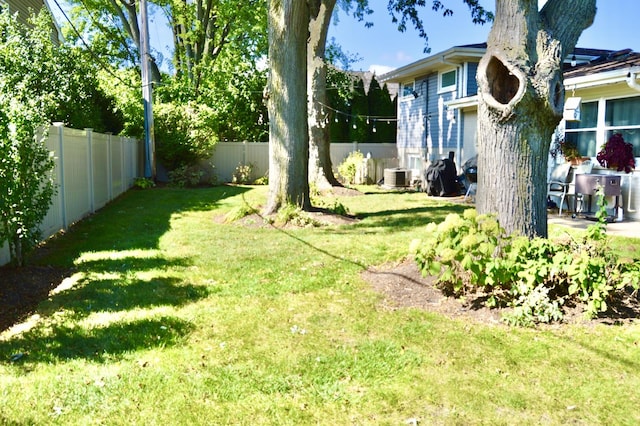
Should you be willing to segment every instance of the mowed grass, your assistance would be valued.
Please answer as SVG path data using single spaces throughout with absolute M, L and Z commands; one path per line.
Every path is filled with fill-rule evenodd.
M 621 326 L 572 326 L 519 329 L 452 319 L 417 309 L 389 309 L 359 275 L 366 267 L 402 260 L 412 239 L 421 236 L 428 221 L 441 221 L 449 212 L 461 212 L 466 206 L 428 200 L 423 193 L 377 193 L 336 199 L 360 220 L 352 225 L 299 229 L 262 226 L 260 217 L 243 223 L 224 223 L 224 215 L 245 205 L 258 207 L 265 202 L 266 187 L 224 187 L 190 190 L 159 189 L 130 192 L 47 245 L 47 255 L 37 261 L 75 269 L 66 286 L 44 301 L 28 323 L 0 334 L 0 424 L 213 425 L 390 424 L 600 424 L 640 424 L 640 327 L 636 324 Z M 625 240 L 623 245 L 639 247 L 638 240 Z

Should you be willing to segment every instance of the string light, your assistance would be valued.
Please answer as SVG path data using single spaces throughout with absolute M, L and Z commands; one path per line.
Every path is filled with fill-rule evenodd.
M 316 101 L 317 104 L 323 106 L 322 111 L 324 115 L 326 110 L 332 111 L 336 114 L 334 121 L 338 124 L 339 120 L 338 116 L 343 115 L 347 121 L 362 119 L 360 118 L 365 119 L 367 124 L 371 124 L 372 121 L 375 127 L 375 122 L 385 122 L 385 120 L 388 125 L 392 122 L 397 122 L 398 118 L 386 116 L 382 116 L 364 115 L 352 114 L 333 108 L 328 105 Z M 354 129 L 358 127 L 354 124 Z

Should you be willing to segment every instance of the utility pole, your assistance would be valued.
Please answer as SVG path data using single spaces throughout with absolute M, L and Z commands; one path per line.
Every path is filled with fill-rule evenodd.
M 140 54 L 141 60 L 141 71 L 142 87 L 144 107 L 145 154 L 144 169 L 144 177 L 155 180 L 156 175 L 155 152 L 154 130 L 153 121 L 153 99 L 151 75 L 149 60 L 149 42 L 148 15 L 147 0 L 140 0 L 141 34 L 141 50 Z

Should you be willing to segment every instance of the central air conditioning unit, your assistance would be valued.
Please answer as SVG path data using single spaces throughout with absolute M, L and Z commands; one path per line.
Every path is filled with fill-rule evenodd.
M 384 185 L 388 187 L 395 188 L 406 187 L 408 178 L 409 171 L 405 169 L 397 168 L 389 168 L 384 170 Z

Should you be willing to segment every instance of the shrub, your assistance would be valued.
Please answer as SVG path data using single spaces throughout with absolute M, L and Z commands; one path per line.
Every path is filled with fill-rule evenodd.
M 247 164 L 239 164 L 235 169 L 232 176 L 232 183 L 241 184 L 247 184 L 252 183 L 252 174 L 255 167 L 251 162 Z
M 61 95 L 56 89 L 60 79 L 67 78 L 57 72 L 54 50 L 50 37 L 50 20 L 42 13 L 34 22 L 34 27 L 30 30 L 17 23 L 16 18 L 6 10 L 0 14 L 0 30 L 3 39 L 0 45 L 0 132 L 0 246 L 7 241 L 12 263 L 22 266 L 26 261 L 26 254 L 39 242 L 40 232 L 39 227 L 49 208 L 55 190 L 51 176 L 55 161 L 44 143 L 45 138 L 39 129 L 48 128 L 48 114 L 55 106 Z
M 184 165 L 168 172 L 169 182 L 170 185 L 178 188 L 193 187 L 198 186 L 200 183 L 204 174 L 204 172 L 196 167 L 191 167 Z
M 154 107 L 154 121 L 156 145 L 156 151 L 159 161 L 170 171 L 186 166 L 193 166 L 200 160 L 209 157 L 215 142 L 211 121 L 214 112 L 206 105 L 194 104 L 177 105 L 171 104 L 160 104 Z
M 607 310 L 609 300 L 621 297 L 629 287 L 635 292 L 640 288 L 640 267 L 638 262 L 620 259 L 608 248 L 604 227 L 604 216 L 605 202 L 601 206 L 601 220 L 590 227 L 582 241 L 571 240 L 567 245 L 540 238 L 531 239 L 506 235 L 494 217 L 489 215 L 477 215 L 474 210 L 466 210 L 463 216 L 451 214 L 440 224 L 430 223 L 427 228 L 428 236 L 422 241 L 413 241 L 411 250 L 423 274 L 438 276 L 437 286 L 447 293 L 459 296 L 480 289 L 490 294 L 486 306 L 510 306 L 514 309 L 504 317 L 509 324 L 529 325 L 539 322 L 550 322 L 562 319 L 564 304 L 569 301 L 583 303 L 585 316 L 592 317 Z
M 348 157 L 338 166 L 338 171 L 344 180 L 346 184 L 354 184 L 357 171 L 361 166 L 364 159 L 363 154 L 359 151 L 355 151 L 350 153 Z

